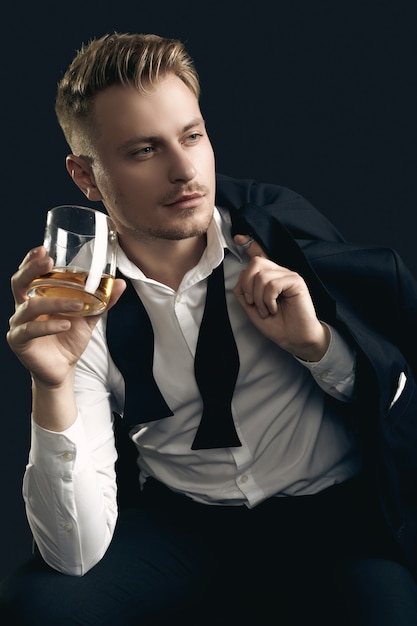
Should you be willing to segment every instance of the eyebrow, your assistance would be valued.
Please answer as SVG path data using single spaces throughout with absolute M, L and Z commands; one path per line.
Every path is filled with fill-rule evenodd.
M 148 135 L 136 135 L 125 142 L 119 146 L 119 150 L 127 149 L 140 143 L 154 143 L 160 141 L 160 137 L 156 136 Z M 205 126 L 205 120 L 201 117 L 199 117 L 194 119 L 185 125 L 181 130 L 181 134 L 186 132 L 192 128 L 198 126 Z

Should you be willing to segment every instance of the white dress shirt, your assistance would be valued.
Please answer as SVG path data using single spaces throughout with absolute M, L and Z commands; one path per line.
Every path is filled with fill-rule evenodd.
M 198 264 L 185 275 L 177 291 L 146 277 L 120 250 L 118 264 L 123 274 L 131 280 L 151 318 L 155 336 L 154 377 L 174 416 L 136 426 L 130 433 L 139 451 L 140 482 L 151 476 L 198 501 L 213 505 L 245 505 L 252 508 L 267 498 L 312 494 L 355 475 L 359 470 L 360 463 L 354 439 L 342 417 L 332 413 L 326 402 L 327 394 L 344 402 L 351 400 L 354 386 L 355 355 L 353 350 L 332 327 L 330 347 L 318 363 L 306 363 L 292 356 L 264 337 L 251 323 L 232 292 L 240 272 L 250 260 L 243 249 L 235 245 L 231 237 L 228 212 L 215 208 L 215 215 L 207 235 L 207 247 Z M 114 462 L 116 458 L 112 426 L 113 410 L 123 415 L 124 383 L 108 352 L 104 316 L 96 327 L 91 340 L 77 367 L 76 392 L 79 414 L 73 425 L 62 433 L 49 432 L 33 423 L 30 455 L 24 478 L 23 490 L 29 523 L 42 555 L 52 567 L 69 574 L 82 575 L 104 555 L 112 536 L 117 516 Z M 190 450 L 201 417 L 202 403 L 194 377 L 194 356 L 205 300 L 206 278 L 223 259 L 225 247 L 230 250 L 224 261 L 228 309 L 240 358 L 240 369 L 232 404 L 232 412 L 242 447 L 222 449 Z

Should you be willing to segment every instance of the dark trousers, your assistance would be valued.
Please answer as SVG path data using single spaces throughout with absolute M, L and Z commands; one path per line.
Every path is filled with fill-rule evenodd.
M 83 577 L 66 576 L 50 569 L 37 555 L 3 582 L 0 589 L 0 625 L 5 626 L 73 626 L 131 626 L 178 624 L 182 626 L 231 625 L 236 624 L 298 626 L 313 623 L 330 626 L 417 626 L 417 585 L 390 538 L 375 506 L 357 478 L 313 496 L 271 499 L 254 508 L 199 505 L 182 496 L 173 494 L 160 484 L 152 481 L 136 506 L 121 513 L 114 538 L 104 558 Z

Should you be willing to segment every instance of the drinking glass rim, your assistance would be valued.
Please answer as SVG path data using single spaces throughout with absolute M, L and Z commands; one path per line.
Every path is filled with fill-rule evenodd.
M 57 205 L 48 210 L 48 213 L 53 212 L 59 209 L 65 209 L 63 208 L 74 209 L 79 209 L 84 211 L 88 211 L 94 214 L 96 213 L 100 213 L 104 215 L 112 224 L 114 222 L 113 221 L 109 215 L 103 210 L 97 209 L 92 207 L 88 207 L 83 205 L 71 204 L 60 204 L 62 205 Z

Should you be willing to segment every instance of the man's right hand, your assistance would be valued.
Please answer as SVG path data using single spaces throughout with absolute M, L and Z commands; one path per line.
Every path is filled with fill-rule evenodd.
M 51 270 L 53 260 L 48 257 L 44 246 L 29 251 L 11 280 L 12 290 L 15 301 L 15 312 L 10 319 L 10 326 L 7 336 L 8 344 L 23 364 L 31 373 L 34 383 L 43 393 L 72 388 L 75 366 L 90 340 L 93 330 L 101 316 L 72 316 L 71 314 L 82 308 L 82 302 L 65 298 L 28 297 L 27 292 L 31 281 L 37 276 Z M 109 305 L 113 305 L 124 291 L 125 285 L 124 280 L 116 279 Z

